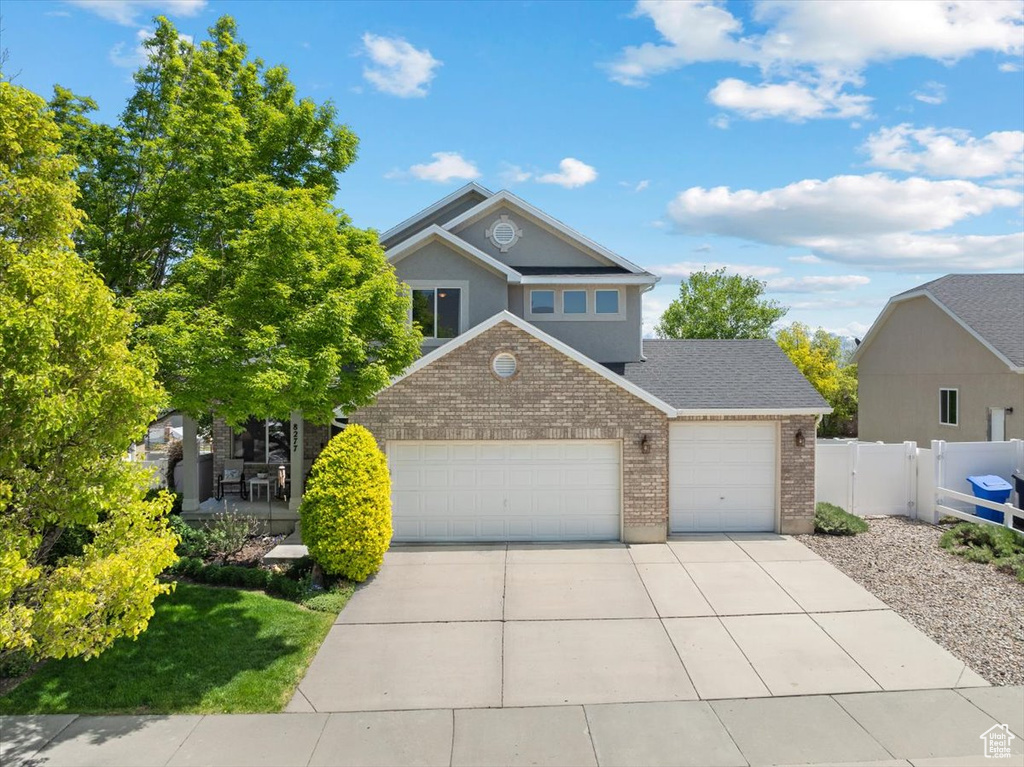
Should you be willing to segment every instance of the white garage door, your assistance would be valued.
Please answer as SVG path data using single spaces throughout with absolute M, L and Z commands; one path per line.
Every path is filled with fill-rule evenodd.
M 614 540 L 620 537 L 620 448 L 617 442 L 589 441 L 393 441 L 386 444 L 392 484 L 394 540 L 403 541 L 511 541 Z
M 775 526 L 776 491 L 776 424 L 743 422 L 710 423 L 672 423 L 669 431 L 670 529 L 672 533 L 731 531 L 772 531 Z

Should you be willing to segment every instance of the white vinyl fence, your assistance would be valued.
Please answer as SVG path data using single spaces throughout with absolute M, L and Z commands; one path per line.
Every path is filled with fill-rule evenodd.
M 973 490 L 965 477 L 976 475 L 997 475 L 1012 483 L 1011 473 L 1024 471 L 1024 441 L 954 443 L 933 440 L 930 448 L 920 448 L 913 442 L 890 444 L 821 440 L 816 446 L 816 500 L 832 503 L 860 516 L 873 515 L 905 515 L 934 523 L 952 508 L 972 516 L 972 521 L 982 521 L 973 516 Z M 956 495 L 971 496 L 971 502 L 964 501 Z M 1006 515 L 1006 525 L 1011 525 L 1010 515 Z

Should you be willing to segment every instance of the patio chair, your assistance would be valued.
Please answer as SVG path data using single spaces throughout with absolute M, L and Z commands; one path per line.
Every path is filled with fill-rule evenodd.
M 217 482 L 217 494 L 216 499 L 221 500 L 224 496 L 225 488 L 237 487 L 237 491 L 241 499 L 247 499 L 247 492 L 246 479 L 244 473 L 244 460 L 240 459 L 231 459 L 224 462 L 224 469 L 222 473 L 218 475 Z

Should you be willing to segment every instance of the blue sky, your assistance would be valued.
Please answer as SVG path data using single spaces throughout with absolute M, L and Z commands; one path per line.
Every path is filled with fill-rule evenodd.
M 679 278 L 695 268 L 721 266 L 766 280 L 772 296 L 792 309 L 786 318 L 860 337 L 892 294 L 951 271 L 1024 271 L 1024 2 L 827 2 L 439 3 L 222 2 L 218 0 L 4 0 L 2 23 L 8 74 L 45 96 L 56 82 L 99 101 L 101 119 L 115 119 L 129 93 L 140 40 L 155 13 L 167 14 L 182 32 L 199 40 L 218 15 L 232 14 L 253 55 L 288 66 L 301 95 L 332 102 L 361 139 L 359 159 L 342 177 L 337 203 L 361 226 L 386 229 L 472 179 L 494 190 L 507 188 L 613 250 L 663 276 L 645 302 L 648 328 L 678 290 Z

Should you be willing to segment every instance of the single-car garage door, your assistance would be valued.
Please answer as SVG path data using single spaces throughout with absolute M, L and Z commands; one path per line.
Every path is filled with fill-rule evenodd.
M 737 531 L 771 531 L 775 529 L 777 427 L 776 423 L 738 422 L 670 423 L 669 440 L 669 481 L 670 529 L 672 533 Z
M 394 539 L 400 541 L 516 541 L 613 540 L 620 538 L 620 447 L 618 442 L 576 440 L 572 441 L 388 441 L 387 450 L 392 486 Z

